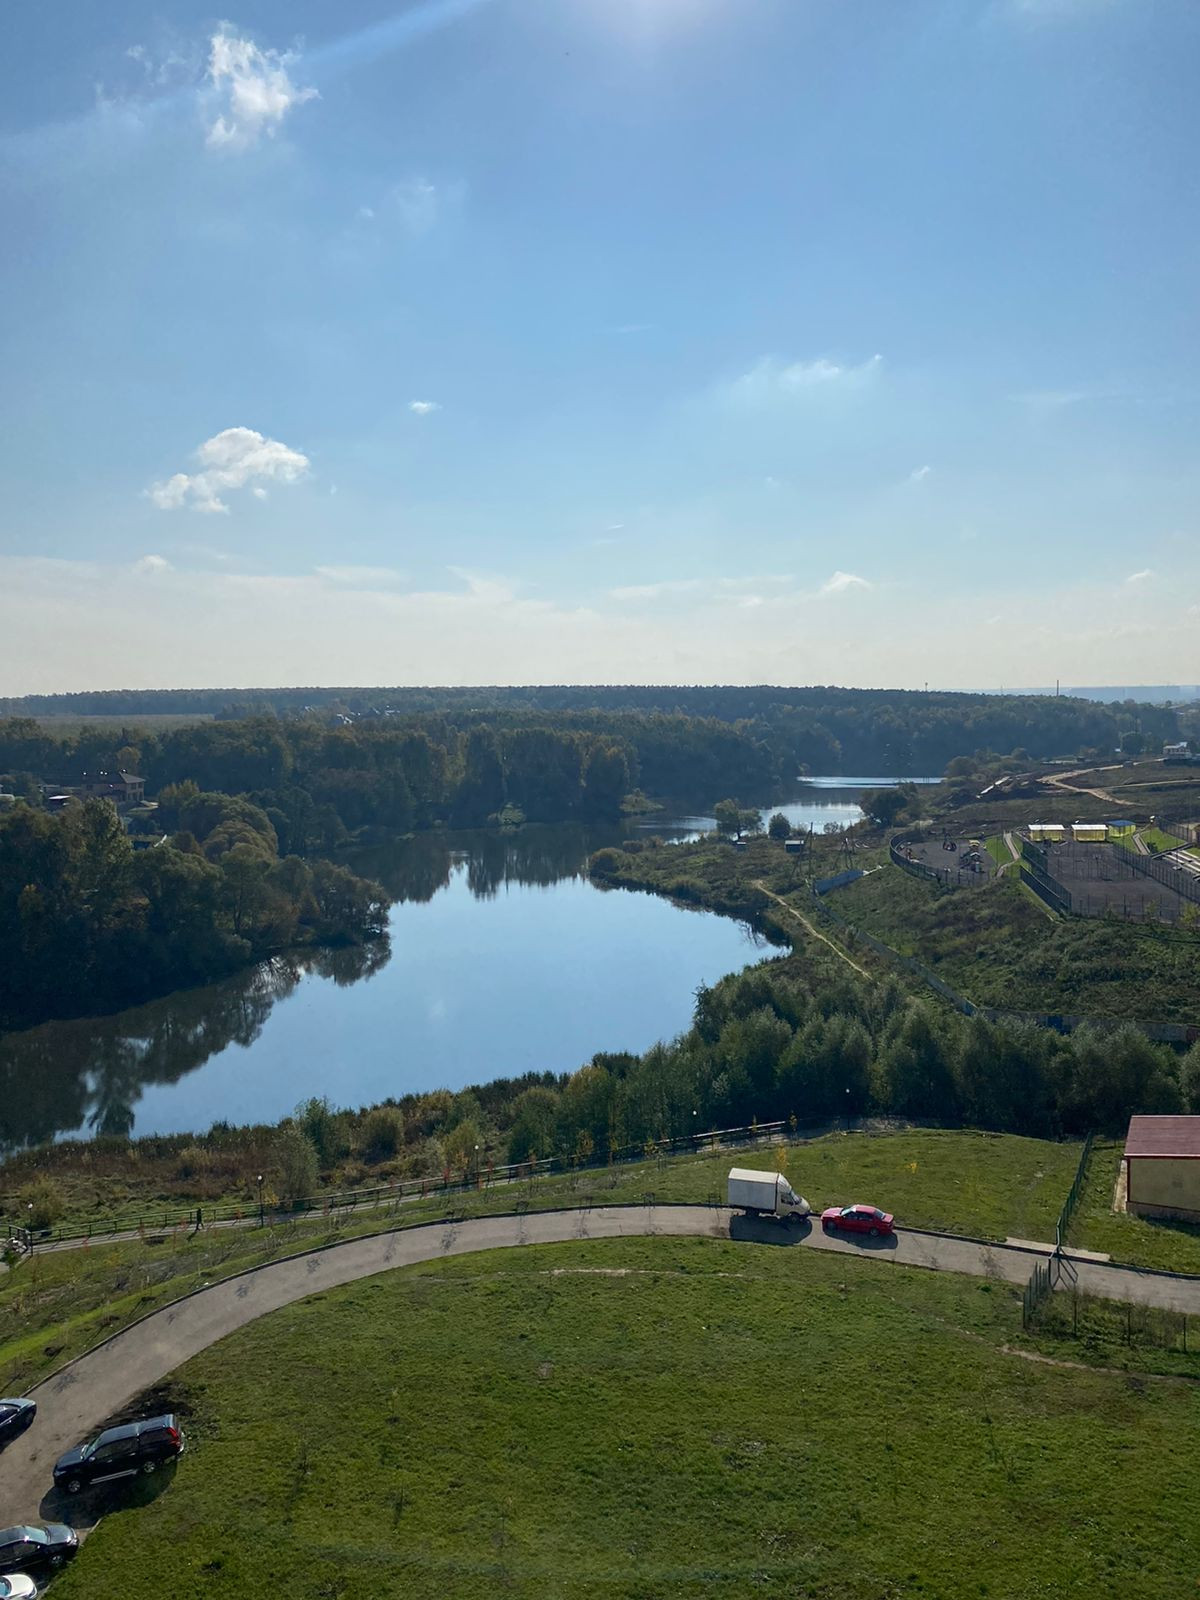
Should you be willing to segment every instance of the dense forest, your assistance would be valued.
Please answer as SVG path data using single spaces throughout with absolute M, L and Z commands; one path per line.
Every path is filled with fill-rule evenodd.
M 1177 713 L 1162 707 L 1101 705 L 1066 698 L 981 696 L 830 689 L 560 689 L 527 690 L 331 691 L 280 691 L 253 709 L 225 704 L 221 716 L 170 727 L 80 725 L 59 734 L 26 715 L 0 722 L 0 769 L 18 792 L 35 793 L 34 778 L 70 785 L 89 770 L 138 770 L 151 794 L 189 780 L 205 789 L 245 795 L 269 814 L 286 854 L 328 851 L 364 827 L 402 832 L 436 825 L 475 826 L 496 820 L 614 820 L 630 791 L 707 807 L 722 792 L 768 799 L 805 771 L 893 777 L 940 774 L 953 759 L 978 752 L 1021 752 L 1024 759 L 1105 759 L 1123 738 L 1154 742 L 1177 733 Z M 171 692 L 131 695 L 130 715 L 170 701 Z M 119 705 L 124 696 L 72 697 L 84 705 Z M 203 703 L 203 694 L 179 691 L 184 706 Z
M 109 802 L 93 799 L 55 815 L 21 805 L 0 816 L 0 1029 L 121 1007 L 153 995 L 220 977 L 259 957 L 306 941 L 345 942 L 380 938 L 385 926 L 386 896 L 378 886 L 329 861 L 306 862 L 293 855 L 280 858 L 275 830 L 264 812 L 247 801 L 182 785 L 173 792 L 169 808 L 175 836 L 138 851 Z
M 96 769 L 138 771 L 152 796 L 189 781 L 206 790 L 245 795 L 268 813 L 285 850 L 303 854 L 335 848 L 348 834 L 369 827 L 401 832 L 438 825 L 476 826 L 508 813 L 531 821 L 616 820 L 626 797 L 639 786 L 664 794 L 705 799 L 738 781 L 750 792 L 769 792 L 776 779 L 771 750 L 738 725 L 681 716 L 527 715 L 514 724 L 434 717 L 378 718 L 340 725 L 325 718 L 280 719 L 262 716 L 233 721 L 201 721 L 168 730 L 86 728 L 59 740 L 29 718 L 0 722 L 0 772 L 9 773 L 17 790 L 35 791 L 34 776 L 69 785 Z

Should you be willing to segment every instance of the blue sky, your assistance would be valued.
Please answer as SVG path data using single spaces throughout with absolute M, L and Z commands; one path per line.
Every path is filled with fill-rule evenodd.
M 1194 681 L 1200 632 L 1197 110 L 1200 13 L 1190 0 L 416 0 L 404 5 L 247 0 L 224 17 L 189 4 L 63 7 L 26 2 L 9 12 L 0 75 L 0 291 L 7 314 L 0 414 L 0 693 L 120 685 L 580 681 L 832 682 L 960 687 Z

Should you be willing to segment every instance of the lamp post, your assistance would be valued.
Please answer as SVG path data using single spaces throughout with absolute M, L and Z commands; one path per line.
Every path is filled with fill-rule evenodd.
M 477 1142 L 474 1147 L 475 1155 L 475 1173 L 477 1190 L 481 1187 L 480 1178 L 481 1178 L 480 1163 L 480 1147 Z
M 33 1202 L 29 1201 L 27 1207 L 27 1215 L 28 1219 L 27 1234 L 29 1250 L 31 1257 L 34 1252 L 34 1237 L 32 1224 Z
M 265 1226 L 265 1215 L 263 1199 L 263 1191 L 264 1175 L 260 1173 L 256 1179 L 258 1194 L 258 1204 L 260 1219 L 260 1227 Z

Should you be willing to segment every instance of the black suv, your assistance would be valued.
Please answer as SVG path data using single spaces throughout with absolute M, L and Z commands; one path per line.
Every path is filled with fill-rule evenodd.
M 47 1573 L 55 1570 L 74 1557 L 78 1549 L 78 1539 L 75 1531 L 63 1524 L 45 1524 L 23 1525 L 0 1530 L 0 1573 Z
M 175 1459 L 184 1450 L 184 1436 L 173 1413 L 104 1430 L 97 1438 L 70 1451 L 59 1458 L 53 1470 L 54 1484 L 70 1495 L 89 1486 L 141 1473 L 150 1474 L 165 1462 Z

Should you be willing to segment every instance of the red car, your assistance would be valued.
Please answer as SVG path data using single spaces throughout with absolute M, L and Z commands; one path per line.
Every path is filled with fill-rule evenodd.
M 875 1207 L 858 1204 L 842 1208 L 829 1208 L 823 1211 L 821 1218 L 822 1224 L 827 1230 L 838 1229 L 853 1232 L 862 1232 L 874 1236 L 894 1233 L 894 1219 L 892 1214 L 886 1213 Z

